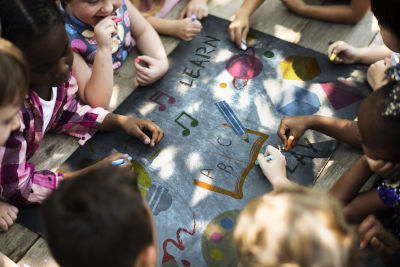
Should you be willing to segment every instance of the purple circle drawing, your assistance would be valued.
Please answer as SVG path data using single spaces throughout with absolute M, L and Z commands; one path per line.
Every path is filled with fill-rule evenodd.
M 227 70 L 233 77 L 241 79 L 251 79 L 259 75 L 263 69 L 263 65 L 261 61 L 253 55 L 241 54 L 240 55 L 236 55 L 234 56 L 230 59 L 229 60 L 226 65 Z

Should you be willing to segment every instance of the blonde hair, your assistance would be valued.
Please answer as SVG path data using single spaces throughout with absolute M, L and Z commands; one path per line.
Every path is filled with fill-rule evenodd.
M 319 193 L 309 188 L 298 186 L 290 186 L 276 189 L 272 192 L 254 199 L 248 203 L 239 216 L 237 226 L 234 232 L 234 240 L 239 260 L 243 266 L 260 267 L 357 267 L 358 255 L 358 241 L 355 228 L 350 226 L 345 222 L 340 204 L 334 199 L 325 193 Z
M 165 0 L 152 0 L 152 2 L 151 8 L 148 10 L 142 13 L 142 15 L 146 18 L 150 17 L 155 15 L 161 10 L 165 3 Z M 139 10 L 140 10 L 140 5 L 141 1 L 151 1 L 151 0 L 130 0 L 135 7 Z
M 28 92 L 29 76 L 29 72 L 25 61 L 22 54 L 19 49 L 10 42 L 5 39 L 0 38 L 0 106 L 11 105 L 21 105 L 26 96 Z

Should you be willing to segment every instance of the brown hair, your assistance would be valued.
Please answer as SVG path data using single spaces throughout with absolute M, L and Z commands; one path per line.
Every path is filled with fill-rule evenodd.
M 239 259 L 243 266 L 260 267 L 352 267 L 358 266 L 358 238 L 355 229 L 346 223 L 343 216 L 342 208 L 337 201 L 325 193 L 315 191 L 309 188 L 294 185 L 287 187 L 281 187 L 268 194 L 259 197 L 249 202 L 239 216 L 238 222 L 234 232 L 234 240 Z
M 29 74 L 27 66 L 22 54 L 19 49 L 10 42 L 0 37 L 0 106 L 10 105 L 11 104 L 20 106 L 27 94 L 28 90 L 29 78 Z

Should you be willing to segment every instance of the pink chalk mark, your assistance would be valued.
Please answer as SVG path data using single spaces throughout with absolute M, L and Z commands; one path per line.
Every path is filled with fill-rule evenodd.
M 180 250 L 184 250 L 183 242 L 180 238 L 180 232 L 182 231 L 192 236 L 195 234 L 196 226 L 195 215 L 193 212 L 193 217 L 194 223 L 193 230 L 194 231 L 190 232 L 184 228 L 179 228 L 177 231 L 177 243 L 176 241 L 172 239 L 168 239 L 164 240 L 163 245 L 163 250 L 164 254 L 162 260 L 162 264 L 163 264 L 171 260 L 175 259 L 175 257 L 167 252 L 167 247 L 168 243 L 172 243 L 174 245 Z M 184 266 L 190 266 L 190 262 L 185 260 L 181 260 L 182 264 L 184 264 Z
M 348 82 L 334 82 L 332 83 L 322 83 L 320 84 L 322 88 L 326 94 L 329 100 L 333 107 L 337 110 L 343 108 L 352 104 L 364 98 L 360 93 L 354 92 L 350 89 L 355 87 L 354 83 Z
M 117 17 L 112 20 L 116 23 L 118 23 L 122 21 L 122 17 Z
M 223 238 L 222 234 L 218 232 L 213 232 L 215 233 L 212 233 L 210 237 L 211 241 L 214 241 L 212 242 L 216 243 L 220 242 Z

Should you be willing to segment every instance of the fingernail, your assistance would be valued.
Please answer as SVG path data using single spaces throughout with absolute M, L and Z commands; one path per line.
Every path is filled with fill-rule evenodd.
M 151 140 L 149 139 L 151 138 L 146 138 L 144 142 L 145 144 L 149 144 Z

